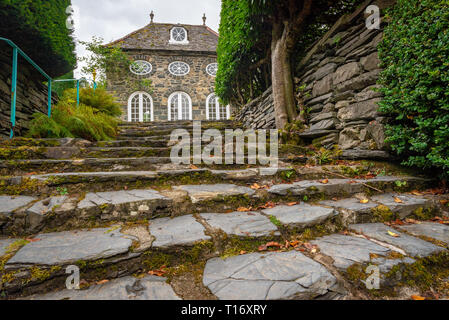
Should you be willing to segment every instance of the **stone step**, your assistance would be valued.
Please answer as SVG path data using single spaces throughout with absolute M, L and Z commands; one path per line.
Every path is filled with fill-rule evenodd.
M 144 258 L 156 253 L 178 254 L 185 248 L 206 248 L 218 245 L 212 240 L 224 232 L 226 237 L 221 236 L 221 241 L 235 237 L 252 241 L 256 239 L 275 239 L 280 235 L 277 228 L 265 215 L 255 212 L 237 212 L 228 214 L 209 214 L 181 216 L 173 219 L 163 218 L 150 222 L 149 226 L 139 226 L 139 231 L 118 227 L 39 234 L 31 241 L 16 239 L 0 239 L 0 255 L 4 262 L 4 268 L 0 271 L 4 292 L 13 295 L 18 292 L 22 294 L 34 293 L 45 288 L 64 288 L 65 268 L 71 264 L 83 267 L 83 275 L 97 281 L 129 275 L 137 270 L 142 273 L 146 271 Z M 323 259 L 323 255 L 331 258 L 331 265 L 344 274 L 355 265 L 375 265 L 379 267 L 384 282 L 390 269 L 399 264 L 412 264 L 419 258 L 425 258 L 447 252 L 446 248 L 404 233 L 380 223 L 368 223 L 348 226 L 357 233 L 333 234 L 322 236 L 310 242 L 317 247 L 315 253 L 302 254 L 298 248 L 284 248 L 282 252 L 250 252 L 226 258 L 208 258 L 203 273 L 203 283 L 218 299 L 286 299 L 343 298 L 347 293 Z M 69 299 L 118 298 L 127 298 L 121 284 L 138 281 L 134 278 L 125 277 L 75 293 L 65 290 L 43 295 L 32 295 L 26 299 L 59 299 L 64 297 Z M 449 245 L 447 237 L 449 226 L 429 222 L 399 226 L 406 229 L 420 228 L 419 234 L 431 238 L 435 229 L 439 229 L 439 234 L 446 234 L 444 245 Z M 154 285 L 162 291 L 159 296 L 144 296 L 148 299 L 177 298 L 168 286 L 160 286 L 150 281 L 162 281 L 162 278 L 144 277 L 144 282 L 150 286 Z M 90 272 L 100 267 L 105 269 L 100 278 Z M 138 292 L 149 288 L 142 283 Z M 108 292 L 116 287 L 117 293 Z
M 66 159 L 30 159 L 8 160 L 0 160 L 0 176 L 8 176 L 32 173 L 77 172 L 129 171 L 134 170 L 138 171 L 159 170 L 168 165 L 180 167 L 172 163 L 171 157 L 125 157 L 123 158 L 88 158 Z M 250 157 L 244 156 L 243 159 L 244 164 L 207 164 L 203 163 L 196 166 L 201 167 L 219 169 L 241 169 L 250 167 L 269 166 L 278 163 L 282 166 L 282 163 L 305 163 L 308 159 L 303 156 L 288 156 L 276 158 L 259 158 L 258 156 Z M 188 159 L 184 159 L 179 156 L 181 161 L 193 164 L 194 162 L 193 158 Z M 221 162 L 225 162 L 224 155 Z M 261 164 L 261 159 L 265 162 Z M 183 165 L 185 167 L 190 165 Z
M 156 184 L 160 184 L 161 181 L 174 184 L 191 179 L 192 180 L 209 181 L 209 183 L 218 182 L 241 182 L 248 183 L 270 179 L 271 180 L 288 172 L 292 172 L 291 168 L 279 168 L 275 171 L 268 168 L 254 168 L 238 170 L 226 170 L 198 169 L 173 169 L 169 170 L 148 171 L 100 172 L 83 172 L 61 173 L 23 176 L 19 178 L 23 181 L 29 179 L 45 182 L 49 186 L 59 186 L 69 184 L 90 183 L 88 184 L 112 182 L 121 183 L 141 181 L 152 181 Z M 7 183 L 20 183 L 18 177 L 4 179 Z
M 95 143 L 94 146 L 101 148 L 108 147 L 167 147 L 169 143 L 169 139 L 137 139 L 135 140 L 126 140 L 104 141 L 100 141 Z

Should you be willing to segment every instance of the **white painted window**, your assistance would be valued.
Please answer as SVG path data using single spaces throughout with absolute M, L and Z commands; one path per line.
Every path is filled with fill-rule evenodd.
M 171 29 L 170 34 L 170 39 L 169 43 L 172 44 L 187 44 L 189 43 L 188 38 L 188 34 L 186 29 L 182 27 L 175 27 Z
M 190 71 L 190 67 L 187 63 L 179 61 L 174 61 L 176 62 L 172 62 L 169 66 L 169 72 L 174 75 L 178 76 L 182 76 L 187 75 Z
M 151 63 L 148 62 L 143 60 L 136 60 L 138 61 L 134 61 L 130 66 L 130 70 L 133 74 L 140 75 L 145 75 L 150 74 L 152 70 L 152 66 Z
M 217 74 L 218 68 L 218 64 L 216 63 L 211 63 L 213 64 L 209 64 L 206 68 L 206 72 L 211 76 L 215 77 Z
M 128 101 L 128 122 L 150 122 L 154 121 L 153 108 L 153 101 L 151 97 L 148 93 L 144 92 L 134 92 L 130 97 Z
M 169 96 L 168 103 L 168 121 L 187 120 L 192 120 L 192 101 L 189 95 L 183 92 L 176 92 Z
M 229 120 L 230 118 L 230 106 L 225 106 L 220 104 L 219 102 L 219 98 L 213 93 L 214 94 L 209 95 L 206 102 L 206 116 L 207 120 Z

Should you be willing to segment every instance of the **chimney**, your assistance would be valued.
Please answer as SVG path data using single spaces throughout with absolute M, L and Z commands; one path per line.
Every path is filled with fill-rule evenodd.
M 206 23 L 206 19 L 207 20 L 206 16 L 205 12 L 202 19 L 203 19 L 203 24 L 205 27 Z
M 150 14 L 151 22 L 152 23 L 153 23 L 154 15 L 153 9 Z

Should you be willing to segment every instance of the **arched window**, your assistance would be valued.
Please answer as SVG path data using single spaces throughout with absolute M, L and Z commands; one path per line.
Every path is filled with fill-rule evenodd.
M 229 120 L 230 118 L 230 107 L 228 106 L 220 105 L 218 97 L 213 93 L 212 94 L 208 96 L 206 103 L 206 116 L 207 120 Z
M 183 92 L 176 92 L 169 96 L 168 103 L 168 121 L 187 120 L 192 120 L 192 101 L 189 95 Z
M 128 104 L 128 122 L 147 122 L 154 121 L 153 108 L 153 101 L 151 97 L 148 93 L 144 92 L 135 92 L 129 97 Z

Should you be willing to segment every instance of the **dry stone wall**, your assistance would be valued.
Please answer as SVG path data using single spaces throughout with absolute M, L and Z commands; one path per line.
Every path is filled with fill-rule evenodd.
M 47 103 L 48 95 L 47 86 L 42 83 L 46 80 L 29 64 L 24 59 L 19 58 L 18 70 L 17 91 L 16 120 L 15 136 L 23 136 L 29 127 L 30 120 L 32 119 L 32 114 L 38 112 L 47 113 Z M 0 44 L 0 132 L 0 136 L 9 136 L 11 125 L 10 119 L 11 113 L 11 85 L 12 63 L 12 48 L 4 44 Z
M 241 122 L 245 128 L 258 129 L 274 129 L 275 127 L 274 105 L 273 104 L 272 89 L 270 88 L 262 95 L 248 104 L 236 113 L 235 120 Z

